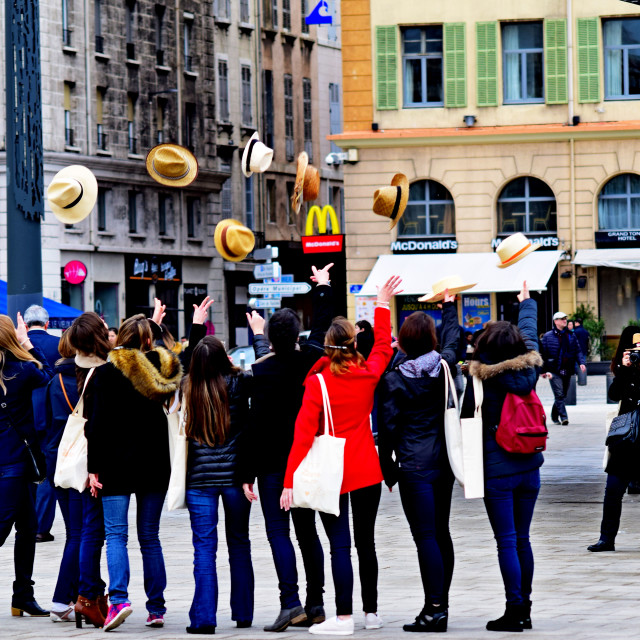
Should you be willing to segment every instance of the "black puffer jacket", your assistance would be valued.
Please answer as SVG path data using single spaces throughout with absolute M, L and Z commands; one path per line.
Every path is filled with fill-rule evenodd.
M 230 414 L 230 431 L 224 444 L 213 447 L 190 440 L 187 462 L 187 488 L 192 489 L 216 486 L 240 486 L 246 474 L 245 467 L 247 463 L 246 440 L 249 418 L 249 401 L 251 376 L 244 372 L 239 372 L 235 375 L 225 376 L 227 386 Z

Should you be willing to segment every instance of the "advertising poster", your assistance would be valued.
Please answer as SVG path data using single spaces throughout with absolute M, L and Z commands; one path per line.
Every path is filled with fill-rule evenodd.
M 483 328 L 490 319 L 491 311 L 490 294 L 484 295 L 462 295 L 463 313 L 463 324 L 464 330 L 474 332 Z
M 362 320 L 366 320 L 370 322 L 373 327 L 374 323 L 374 314 L 376 297 L 359 296 L 355 296 L 355 312 L 356 322 Z
M 419 302 L 418 299 L 421 296 L 398 296 L 396 304 L 398 311 L 398 330 L 407 317 L 416 311 L 423 311 L 434 319 L 437 327 L 442 323 L 442 312 L 437 303 Z

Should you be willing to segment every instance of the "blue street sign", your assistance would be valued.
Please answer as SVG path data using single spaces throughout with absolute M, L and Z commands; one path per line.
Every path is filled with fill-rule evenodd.
M 361 289 L 362 291 L 363 285 L 361 284 L 352 284 L 350 285 L 349 286 L 349 293 L 354 295 L 360 293 Z
M 306 25 L 313 25 L 332 24 L 332 17 L 329 13 L 329 5 L 327 0 L 321 0 L 305 19 Z

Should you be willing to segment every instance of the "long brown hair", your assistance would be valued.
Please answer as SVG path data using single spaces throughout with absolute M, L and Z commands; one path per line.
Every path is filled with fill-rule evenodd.
M 70 341 L 69 330 L 66 330 L 62 335 L 59 342 L 58 347 L 58 351 L 61 357 L 61 358 L 57 360 L 55 364 L 58 365 L 64 362 L 65 360 L 73 358 L 76 354 L 76 349 L 71 345 Z
M 144 352 L 148 351 L 152 348 L 153 340 L 153 333 L 148 319 L 142 314 L 137 314 L 125 320 L 121 325 L 118 332 L 116 345 L 122 347 L 139 349 Z
M 109 340 L 109 334 L 104 322 L 97 313 L 92 311 L 85 312 L 75 319 L 71 326 L 63 335 L 68 341 L 71 347 L 83 355 L 89 356 L 94 355 L 102 360 L 106 360 L 111 347 Z
M 479 360 L 482 355 L 486 356 L 490 362 L 495 363 L 501 362 L 527 353 L 528 349 L 517 326 L 507 321 L 489 321 L 478 340 L 472 356 L 472 360 Z
M 230 429 L 230 414 L 227 383 L 224 376 L 235 373 L 239 370 L 230 362 L 222 342 L 213 336 L 206 336 L 197 345 L 193 351 L 189 371 L 184 388 L 184 408 L 186 412 L 185 431 L 187 438 L 212 447 L 224 444 Z
M 330 363 L 330 370 L 335 375 L 340 375 L 348 372 L 351 367 L 364 367 L 365 363 L 365 359 L 356 349 L 356 328 L 351 322 L 342 316 L 337 316 L 333 321 L 325 336 L 324 346 L 325 348 L 325 354 L 329 357 Z
M 20 344 L 17 339 L 16 330 L 12 321 L 7 315 L 0 315 L 0 387 L 6 396 L 7 390 L 4 381 L 11 379 L 4 376 L 4 367 L 7 353 L 11 353 L 17 360 L 27 362 L 33 362 L 38 368 L 42 368 L 42 364 L 25 349 Z

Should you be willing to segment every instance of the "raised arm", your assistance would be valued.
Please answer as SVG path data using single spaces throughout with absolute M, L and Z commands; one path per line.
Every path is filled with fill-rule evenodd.
M 310 334 L 306 344 L 307 348 L 316 352 L 317 357 L 321 356 L 324 349 L 324 338 L 334 316 L 333 295 L 332 289 L 330 285 L 330 276 L 329 272 L 334 263 L 330 263 L 323 268 L 319 270 L 313 265 L 312 270 L 313 274 L 310 279 L 317 284 L 313 291 L 312 302 L 312 313 Z
M 206 334 L 206 330 L 204 323 L 208 316 L 208 310 L 215 301 L 207 295 L 200 305 L 193 304 L 194 310 L 192 325 L 189 334 L 189 339 L 187 348 L 183 350 L 179 357 L 184 369 L 185 373 L 188 372 L 193 351 L 196 345 L 203 339 Z
M 529 350 L 539 350 L 539 345 L 537 333 L 537 302 L 530 298 L 527 284 L 524 280 L 522 290 L 518 295 L 519 307 L 518 327 L 528 349 Z
M 450 368 L 454 368 L 458 361 L 458 352 L 460 344 L 460 330 L 455 302 L 455 296 L 450 296 L 447 290 L 442 307 L 442 329 L 441 338 L 442 344 L 441 357 L 446 361 Z

